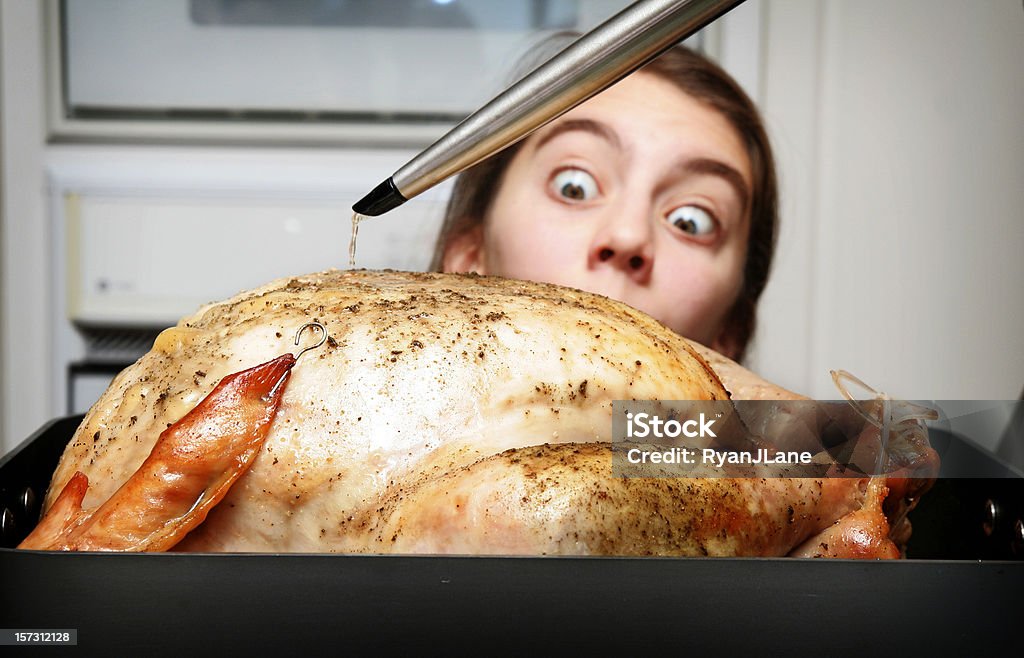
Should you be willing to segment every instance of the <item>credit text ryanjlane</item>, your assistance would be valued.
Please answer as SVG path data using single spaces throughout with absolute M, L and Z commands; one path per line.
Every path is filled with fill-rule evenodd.
M 702 464 L 721 468 L 728 464 L 811 464 L 813 455 L 809 452 L 782 451 L 774 452 L 762 448 L 752 452 L 725 452 L 710 448 L 699 449 L 679 447 L 660 450 L 654 450 L 646 448 L 631 448 L 626 453 L 627 461 L 632 464 L 650 463 L 655 464 Z

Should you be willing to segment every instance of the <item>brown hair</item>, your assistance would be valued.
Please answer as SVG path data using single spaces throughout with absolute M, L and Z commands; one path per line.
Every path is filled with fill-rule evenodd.
M 675 46 L 641 69 L 671 82 L 687 94 L 715 109 L 727 119 L 741 137 L 750 160 L 753 183 L 750 205 L 750 228 L 742 288 L 738 297 L 725 319 L 726 344 L 734 345 L 733 359 L 741 361 L 755 329 L 757 302 L 766 285 L 774 251 L 778 226 L 777 205 L 777 180 L 771 147 L 756 106 L 737 83 L 715 63 L 683 46 Z M 522 145 L 521 141 L 462 173 L 455 182 L 435 248 L 431 266 L 435 272 L 441 269 L 445 250 L 454 240 L 482 227 L 508 166 Z M 565 45 L 571 36 L 563 33 L 551 38 L 540 52 L 550 55 L 553 45 Z

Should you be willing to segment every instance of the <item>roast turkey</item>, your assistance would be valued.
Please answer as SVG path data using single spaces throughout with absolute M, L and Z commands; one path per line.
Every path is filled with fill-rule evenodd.
M 284 279 L 205 307 L 160 334 L 151 351 L 119 375 L 83 420 L 53 476 L 45 506 L 51 509 L 61 492 L 74 489 L 83 510 L 99 508 L 142 466 L 158 440 L 225 377 L 292 351 L 295 329 L 311 321 L 322 323 L 330 337 L 323 346 L 287 363 L 292 373 L 274 383 L 276 412 L 237 473 L 224 497 L 176 539 L 175 551 L 226 551 L 502 554 L 728 555 L 824 555 L 889 558 L 898 555 L 882 505 L 889 488 L 881 478 L 613 478 L 609 444 L 612 400 L 724 400 L 735 397 L 799 398 L 758 379 L 726 359 L 685 340 L 648 316 L 607 298 L 557 286 L 478 276 L 334 270 Z M 200 489 L 174 493 L 175 503 L 186 513 L 211 487 L 187 482 L 152 456 L 128 494 L 132 510 L 158 508 L 166 503 L 146 492 L 146 478 L 161 476 L 173 487 Z M 192 424 L 195 435 L 234 421 L 205 411 Z M 86 550 L 133 546 L 100 541 L 78 545 Z M 170 447 L 183 462 L 207 457 Z

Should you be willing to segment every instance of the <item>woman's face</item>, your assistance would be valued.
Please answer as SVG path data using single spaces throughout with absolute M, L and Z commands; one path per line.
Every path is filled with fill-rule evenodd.
M 750 162 L 739 135 L 722 115 L 653 74 L 639 72 L 569 112 L 529 137 L 509 165 L 483 226 L 483 234 L 466 238 L 452 245 L 445 257 L 445 269 L 555 283 L 606 295 L 648 313 L 682 335 L 728 353 L 733 351 L 723 335 L 724 320 L 741 289 L 749 230 Z

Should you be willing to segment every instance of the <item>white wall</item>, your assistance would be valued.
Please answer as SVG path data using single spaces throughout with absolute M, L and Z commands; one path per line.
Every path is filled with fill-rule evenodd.
M 0 0 L 0 78 L 3 107 L 0 113 L 0 146 L 2 150 L 2 214 L 0 218 L 0 305 L 0 366 L 3 389 L 0 395 L 0 448 L 12 448 L 51 417 L 47 374 L 50 369 L 50 324 L 46 302 L 50 294 L 50 264 L 47 242 L 44 188 L 44 75 L 42 29 L 42 3 L 19 0 Z
M 778 152 L 783 181 L 783 223 L 778 264 L 762 310 L 764 321 L 755 363 L 764 374 L 817 397 L 835 396 L 828 369 L 844 368 L 893 395 L 916 399 L 1016 399 L 1024 387 L 1024 131 L 1024 10 L 1019 0 L 873 0 L 845 1 L 766 0 L 764 10 L 762 103 Z
M 3 100 L 4 96 L 3 82 L 5 78 L 3 65 L 4 61 L 4 55 L 2 47 L 0 47 L 0 273 L 5 273 L 4 266 L 6 261 L 4 243 L 5 238 L 3 229 L 4 221 L 4 192 L 5 174 L 3 145 L 4 141 L 3 131 L 5 111 Z M 4 345 L 3 308 L 5 296 L 1 277 L 0 280 L 0 354 L 2 354 Z M 5 374 L 0 359 L 0 415 L 6 411 L 5 402 L 6 395 Z M 0 454 L 4 453 L 5 446 L 3 428 L 0 420 Z M 0 40 L 2 40 L 3 30 L 3 9 L 0 5 Z

